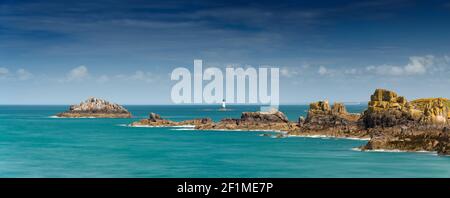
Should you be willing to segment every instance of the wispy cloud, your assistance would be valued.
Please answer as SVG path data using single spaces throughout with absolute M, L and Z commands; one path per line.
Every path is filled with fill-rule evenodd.
M 20 81 L 31 79 L 33 76 L 33 74 L 27 70 L 22 68 L 21 68 L 14 72 L 11 72 L 8 68 L 2 67 L 0 67 L 0 79 L 21 80 Z
M 135 74 L 127 75 L 120 75 L 119 77 L 122 79 L 129 80 L 140 81 L 148 83 L 154 82 L 158 80 L 159 78 L 159 76 L 151 72 L 146 72 L 139 70 L 134 73 Z
M 107 75 L 100 75 L 102 76 L 98 77 L 97 82 L 100 83 L 105 83 L 109 81 L 110 79 L 111 78 Z
M 69 71 L 69 72 L 66 76 L 66 78 L 61 81 L 63 81 L 67 82 L 76 81 L 80 81 L 87 78 L 89 76 L 89 72 L 87 67 L 83 65 L 76 67 Z
M 30 72 L 24 69 L 21 68 L 17 70 L 16 75 L 19 80 L 27 80 L 33 77 L 33 74 Z
M 431 55 L 426 55 L 428 56 L 414 56 L 409 58 L 409 62 L 405 65 L 386 65 L 370 66 L 366 67 L 367 72 L 372 73 L 374 73 L 380 75 L 390 75 L 394 76 L 407 75 L 422 75 L 427 73 L 429 69 L 431 69 L 434 65 L 436 59 L 435 57 Z
M 10 74 L 9 69 L 2 67 L 0 67 L 0 78 L 4 78 L 8 76 Z

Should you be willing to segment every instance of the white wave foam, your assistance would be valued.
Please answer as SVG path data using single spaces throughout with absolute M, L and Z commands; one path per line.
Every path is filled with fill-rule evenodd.
M 364 138 L 348 137 L 338 137 L 334 136 L 320 135 L 289 135 L 286 137 L 296 137 L 313 138 L 330 139 L 343 139 L 356 140 L 367 141 L 371 139 L 369 138 Z
M 48 118 L 61 118 L 63 117 L 59 117 L 55 115 L 53 116 L 48 116 Z
M 143 125 L 126 125 L 129 127 L 144 128 L 195 128 L 195 125 L 187 125 L 171 126 L 162 126 L 164 125 L 159 126 Z
M 181 125 L 177 126 L 169 126 L 167 127 L 181 128 L 195 128 L 195 125 Z
M 243 129 L 203 129 L 206 131 L 221 131 L 238 132 L 270 132 L 283 133 L 287 133 L 279 130 L 263 130 L 253 129 L 249 130 Z
M 175 129 L 171 129 L 169 130 L 182 131 L 196 131 L 196 129 L 190 128 L 177 128 Z
M 48 116 L 48 118 L 61 119 L 99 119 L 96 117 L 72 117 L 74 118 L 70 117 L 66 117 L 52 116 Z
M 365 150 L 363 151 L 362 149 L 358 148 L 352 148 L 351 150 L 355 151 L 368 152 L 378 152 L 395 153 L 426 153 L 430 154 L 437 155 L 437 153 L 433 151 L 427 151 L 423 150 L 415 151 L 410 151 L 395 149 L 381 149 Z

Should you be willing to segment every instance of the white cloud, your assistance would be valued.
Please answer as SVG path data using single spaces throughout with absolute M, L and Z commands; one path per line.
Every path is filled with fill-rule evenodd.
M 67 76 L 66 81 L 76 81 L 84 79 L 89 76 L 89 74 L 88 70 L 86 66 L 82 65 L 82 66 L 77 67 L 71 70 Z
M 139 70 L 137 71 L 132 75 L 129 78 L 133 80 L 143 81 L 148 82 L 153 82 L 155 80 L 156 76 L 149 72 L 144 72 Z
M 2 78 L 12 80 L 26 80 L 30 79 L 33 75 L 32 73 L 26 70 L 21 68 L 19 69 L 15 72 L 10 72 L 10 70 L 8 68 L 0 67 L 0 78 Z
M 8 76 L 10 73 L 8 69 L 6 68 L 0 67 L 0 78 L 2 78 Z
M 21 68 L 22 69 L 18 69 L 16 73 L 17 77 L 17 79 L 22 80 L 27 80 L 33 77 L 33 74 L 30 72 L 26 70 Z
M 431 55 L 426 55 L 428 56 L 414 56 L 409 58 L 409 62 L 405 65 L 401 66 L 390 65 L 386 65 L 370 66 L 366 67 L 366 71 L 380 75 L 391 75 L 395 76 L 406 75 L 421 75 L 427 73 L 427 71 L 433 67 L 436 59 L 435 57 Z
M 343 72 L 346 74 L 355 75 L 353 74 L 358 74 L 359 72 L 359 70 L 355 68 L 350 68 L 352 69 L 347 69 Z
M 322 66 L 320 66 L 318 70 L 319 75 L 326 75 L 330 73 L 330 72 L 326 67 Z
M 284 77 L 289 77 L 287 78 L 298 76 L 302 74 L 302 73 L 306 73 L 307 69 L 309 68 L 309 64 L 302 64 L 301 66 L 293 67 L 284 67 L 280 68 L 280 75 Z
M 110 80 L 108 76 L 106 75 L 101 75 L 97 80 L 97 82 L 101 83 L 105 83 L 109 81 Z
M 284 77 L 291 77 L 296 75 L 296 72 L 291 70 L 290 68 L 284 67 L 280 69 L 280 75 Z

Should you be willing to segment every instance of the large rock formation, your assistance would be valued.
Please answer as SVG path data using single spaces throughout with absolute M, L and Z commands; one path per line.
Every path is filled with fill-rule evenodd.
M 395 149 L 411 151 L 425 150 L 428 151 L 436 151 L 442 154 L 449 153 L 450 147 L 447 146 L 449 141 L 448 130 L 448 107 L 445 100 L 441 98 L 421 99 L 409 102 L 403 97 L 399 96 L 394 92 L 381 89 L 377 89 L 371 97 L 368 108 L 364 113 L 360 121 L 361 125 L 371 134 L 371 139 L 368 144 L 362 147 L 364 149 Z
M 413 111 L 410 105 L 404 97 L 398 95 L 394 92 L 382 89 L 376 89 L 370 100 L 368 104 L 368 108 L 363 114 L 361 121 L 365 128 L 384 127 L 390 127 L 398 125 L 412 123 L 415 119 L 416 121 L 421 117 L 420 112 Z
M 403 125 L 409 126 L 420 125 L 444 125 L 448 124 L 448 113 L 449 109 L 446 103 L 446 99 L 438 98 L 424 99 L 420 99 L 410 102 L 409 102 L 403 97 L 398 95 L 394 92 L 381 89 L 377 89 L 371 97 L 371 100 L 368 104 L 368 109 L 365 111 L 361 121 L 366 128 L 387 127 L 391 127 Z
M 420 122 L 426 124 L 447 124 L 450 117 L 449 110 L 448 99 L 442 98 L 427 98 L 425 99 L 419 99 L 412 101 L 411 102 L 411 106 L 412 106 L 419 111 L 422 112 L 422 116 L 420 118 Z
M 79 118 L 84 117 L 107 118 L 131 118 L 131 113 L 123 107 L 117 104 L 111 103 L 105 100 L 92 97 L 77 105 L 72 105 L 67 112 L 57 114 L 58 117 Z
M 311 103 L 308 112 L 306 119 L 300 118 L 298 123 L 299 129 L 290 131 L 289 134 L 294 135 L 324 135 L 336 137 L 368 137 L 367 133 L 358 129 L 357 121 L 360 115 L 348 113 L 345 107 L 342 103 L 334 103 L 331 108 L 328 101 L 318 101 L 320 102 Z

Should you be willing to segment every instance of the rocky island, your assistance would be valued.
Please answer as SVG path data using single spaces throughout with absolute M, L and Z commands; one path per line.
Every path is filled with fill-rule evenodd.
M 243 112 L 240 118 L 226 118 L 214 123 L 210 118 L 204 118 L 177 122 L 163 119 L 157 114 L 151 113 L 149 118 L 130 124 L 134 126 L 176 126 L 191 125 L 199 130 L 267 130 L 284 132 L 280 137 L 287 135 L 300 136 L 322 136 L 344 138 L 360 138 L 369 139 L 368 143 L 360 147 L 361 150 L 392 150 L 415 151 L 431 151 L 446 155 L 450 155 L 450 101 L 444 98 L 433 98 L 419 99 L 408 102 L 405 97 L 399 96 L 393 91 L 377 89 L 370 98 L 367 110 L 359 114 L 348 113 L 345 106 L 341 103 L 334 103 L 331 107 L 327 101 L 322 101 L 311 103 L 306 118 L 300 117 L 297 122 L 290 121 L 282 112 L 275 110 L 267 112 Z
M 440 154 L 450 154 L 450 140 L 449 135 L 450 131 L 449 118 L 449 108 L 447 99 L 439 98 L 420 99 L 409 102 L 403 97 L 391 91 L 377 89 L 371 97 L 368 108 L 360 119 L 362 127 L 371 135 L 371 140 L 361 149 L 365 150 L 374 150 L 378 149 L 412 151 L 435 151 Z
M 65 112 L 57 114 L 56 117 L 71 118 L 130 118 L 131 114 L 128 110 L 121 106 L 117 104 L 111 103 L 105 100 L 97 98 L 92 97 L 79 104 L 70 106 L 69 110 Z

